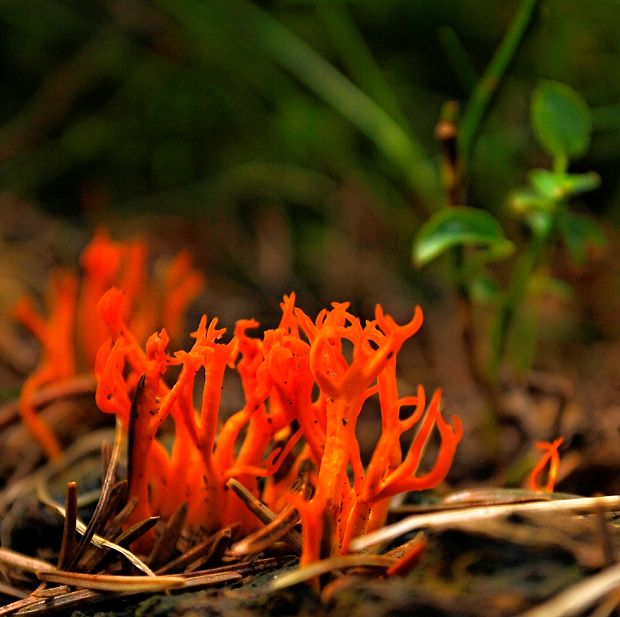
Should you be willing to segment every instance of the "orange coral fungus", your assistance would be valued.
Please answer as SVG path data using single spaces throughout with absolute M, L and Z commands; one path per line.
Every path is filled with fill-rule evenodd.
M 47 320 L 38 314 L 29 299 L 23 297 L 14 308 L 15 317 L 38 338 L 42 346 L 41 359 L 38 367 L 24 382 L 21 392 L 19 409 L 25 424 L 50 458 L 57 457 L 60 453 L 60 447 L 55 437 L 36 413 L 32 399 L 35 393 L 43 386 L 49 383 L 62 381 L 71 378 L 75 373 L 75 357 L 72 338 L 78 285 L 76 276 L 72 273 L 64 272 L 55 274 L 52 278 L 47 298 L 49 314 Z
M 422 323 L 422 311 L 417 308 L 411 321 L 401 327 L 378 306 L 373 320 L 364 325 L 347 311 L 348 304 L 338 304 L 329 312 L 321 314 L 308 333 L 312 343 L 310 366 L 323 400 L 326 423 L 324 449 L 320 460 L 315 496 L 300 505 L 303 524 L 304 548 L 302 564 L 318 559 L 325 546 L 330 553 L 346 552 L 350 540 L 357 535 L 371 531 L 382 525 L 385 519 L 389 498 L 401 492 L 431 488 L 440 483 L 448 473 L 462 432 L 458 417 L 454 417 L 452 426 L 445 422 L 440 412 L 440 392 L 435 393 L 426 411 L 424 391 L 420 386 L 415 397 L 399 398 L 396 380 L 396 357 L 404 341 L 416 333 Z M 382 418 L 382 432 L 368 466 L 364 471 L 355 434 L 356 423 L 365 400 L 378 392 Z M 429 472 L 418 476 L 422 457 L 434 427 L 438 430 L 441 442 L 435 464 Z M 416 424 L 419 428 L 405 455 L 401 451 L 400 436 Z M 345 341 L 353 345 L 352 360 L 348 363 L 342 350 Z M 400 409 L 406 406 L 414 406 L 415 410 L 406 419 L 400 419 Z M 347 473 L 350 465 L 352 482 Z
M 156 279 L 151 283 L 146 274 L 146 242 L 139 240 L 127 243 L 113 242 L 104 230 L 99 230 L 82 254 L 83 275 L 80 280 L 75 272 L 63 272 L 53 273 L 46 300 L 46 316 L 39 314 L 30 298 L 25 297 L 18 301 L 14 309 L 15 318 L 35 335 L 42 346 L 39 366 L 25 382 L 20 395 L 20 412 L 27 428 L 39 443 L 49 458 L 57 457 L 61 450 L 57 438 L 36 413 L 33 398 L 37 391 L 46 384 L 68 382 L 80 372 L 93 372 L 97 352 L 108 335 L 107 327 L 97 317 L 96 307 L 102 295 L 113 285 L 117 285 L 127 293 L 124 318 L 130 321 L 133 332 L 141 342 L 165 319 L 175 337 L 183 334 L 182 315 L 188 304 L 200 291 L 203 279 L 199 273 L 192 269 L 187 253 L 178 254 L 163 273 L 163 280 Z
M 99 301 L 99 312 L 112 334 L 97 355 L 97 403 L 103 411 L 115 413 L 129 430 L 131 447 L 129 490 L 139 504 L 128 524 L 155 513 L 167 517 L 184 501 L 188 507 L 187 524 L 195 530 L 211 531 L 225 525 L 240 525 L 247 533 L 258 526 L 234 493 L 225 487 L 232 476 L 277 512 L 291 502 L 300 511 L 304 543 L 302 559 L 305 564 L 320 557 L 322 552 L 345 553 L 351 538 L 383 525 L 389 499 L 400 492 L 432 488 L 445 479 L 461 436 L 460 422 L 446 423 L 440 412 L 440 392 L 435 393 L 427 408 L 424 390 L 420 386 L 415 396 L 398 396 L 395 359 L 402 346 L 422 325 L 422 312 L 417 308 L 411 321 L 400 326 L 378 306 L 373 320 L 362 325 L 344 303 L 334 303 L 331 309 L 321 311 L 314 322 L 294 304 L 294 294 L 283 299 L 280 326 L 258 338 L 247 333 L 259 324 L 251 320 L 239 321 L 229 342 L 219 342 L 225 331 L 203 316 L 190 351 L 165 355 L 168 338 L 164 330 L 151 336 L 144 351 L 124 319 L 124 294 L 113 288 Z M 355 430 L 366 400 L 377 395 L 382 415 L 382 431 L 368 466 L 364 469 Z M 245 396 L 245 405 L 220 425 L 221 388 L 227 368 L 238 373 Z M 429 471 L 421 472 L 421 459 L 434 430 L 439 436 L 436 459 Z M 159 428 L 167 417 L 174 419 L 174 439 L 169 450 L 158 439 Z M 298 475 L 305 473 L 315 489 L 302 496 L 292 488 Z M 162 378 L 170 365 L 182 367 L 171 389 Z M 417 425 L 417 431 L 405 453 L 401 449 L 401 436 Z M 194 387 L 199 387 L 200 406 L 194 409 Z M 408 416 L 401 418 L 403 408 L 414 408 Z M 140 382 L 140 393 L 133 393 Z
M 543 455 L 531 472 L 528 481 L 528 486 L 531 490 L 549 492 L 553 492 L 560 466 L 560 458 L 558 450 L 559 446 L 563 443 L 564 439 L 561 437 L 551 442 L 537 442 L 535 447 L 543 451 Z M 547 481 L 545 485 L 541 485 L 538 480 L 539 476 L 548 465 L 547 477 Z

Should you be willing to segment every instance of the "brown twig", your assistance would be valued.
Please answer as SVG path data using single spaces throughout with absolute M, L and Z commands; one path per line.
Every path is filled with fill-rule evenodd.
M 396 548 L 386 553 L 386 555 L 395 559 L 395 561 L 386 571 L 386 576 L 404 576 L 419 562 L 421 555 L 425 550 L 428 544 L 426 537 L 424 533 L 418 533 L 415 537 Z
M 610 531 L 605 511 L 598 507 L 595 509 L 598 534 L 600 538 L 603 559 L 606 566 L 611 566 L 617 562 L 613 544 L 610 535 Z
M 67 566 L 69 570 L 75 567 L 81 556 L 93 537 L 106 524 L 106 519 L 102 516 L 106 511 L 108 507 L 108 502 L 113 491 L 117 468 L 119 463 L 122 444 L 122 429 L 118 423 L 115 435 L 114 445 L 105 478 L 102 486 L 100 499 L 81 539 L 77 546 L 72 559 Z
M 163 530 L 156 540 L 152 550 L 147 560 L 149 566 L 155 570 L 161 566 L 169 560 L 174 552 L 182 530 L 184 525 L 188 510 L 188 504 L 184 501 L 174 512 L 167 522 Z
M 289 503 L 283 509 L 273 520 L 255 532 L 247 536 L 242 540 L 234 544 L 231 550 L 232 554 L 236 556 L 241 556 L 258 553 L 268 548 L 281 539 L 287 539 L 289 546 L 300 553 L 302 548 L 301 536 L 293 529 L 299 520 L 299 511 Z
M 143 395 L 146 381 L 146 376 L 143 374 L 138 381 L 130 409 L 127 444 L 127 478 L 129 483 L 128 490 L 128 494 L 131 495 L 131 484 L 133 476 L 133 454 L 136 435 L 135 434 L 135 426 L 138 415 L 138 408 Z
M 261 501 L 258 499 L 238 481 L 234 478 L 231 478 L 227 481 L 226 486 L 234 491 L 237 496 L 241 499 L 250 512 L 256 516 L 260 521 L 266 524 L 275 519 L 276 514 Z
M 265 528 L 233 546 L 233 553 L 239 556 L 253 552 L 258 552 L 279 539 L 283 539 L 297 551 L 301 551 L 302 543 L 301 535 L 293 529 L 299 517 L 297 510 L 289 504 L 277 515 L 258 499 L 239 482 L 232 477 L 227 484 L 244 503 L 249 510 L 260 520 L 265 524 Z M 296 492 L 303 492 L 305 498 L 309 498 L 314 490 L 309 482 L 306 473 L 295 484 L 293 488 Z
M 396 560 L 392 557 L 384 555 L 370 554 L 360 554 L 356 555 L 345 555 L 335 556 L 320 560 L 277 577 L 270 586 L 271 590 L 278 590 L 292 586 L 318 577 L 322 575 L 336 570 L 354 568 L 374 568 L 387 569 L 394 564 Z
M 73 558 L 76 542 L 76 528 L 78 504 L 77 501 L 77 482 L 68 482 L 66 487 L 65 506 L 65 512 L 62 541 L 58 559 L 58 570 L 64 570 Z
M 150 517 L 135 524 L 125 531 L 121 533 L 114 539 L 114 543 L 118 546 L 123 547 L 128 547 L 133 542 L 152 529 L 159 522 L 159 517 Z M 91 572 L 103 568 L 106 563 L 110 558 L 112 554 L 112 547 L 103 547 L 96 553 L 93 558 L 88 561 L 80 562 L 80 566 L 85 570 Z
M 184 553 L 180 556 L 161 567 L 156 573 L 161 574 L 178 571 L 192 572 L 197 570 L 208 561 L 215 558 L 218 554 L 221 556 L 228 545 L 232 536 L 232 528 L 225 528 L 213 534 L 199 544 Z
M 20 615 L 45 616 L 54 611 L 73 609 L 105 599 L 122 598 L 144 593 L 144 584 L 154 579 L 150 577 L 128 577 L 132 579 L 141 579 L 144 583 L 137 582 L 123 591 L 111 591 L 109 585 L 105 590 L 81 589 L 72 592 L 65 586 L 49 589 L 38 596 L 32 594 L 24 598 L 0 608 L 0 617 L 11 615 L 20 610 Z M 174 581 L 175 586 L 180 578 L 182 582 L 182 588 L 207 587 L 242 581 L 245 577 L 275 569 L 284 565 L 290 561 L 290 555 L 253 560 L 248 562 L 241 562 L 190 574 L 171 577 L 157 577 L 156 581 Z M 20 555 L 10 551 L 8 557 L 5 549 L 0 549 L 0 562 L 3 557 L 13 564 L 18 563 L 22 566 L 26 565 L 26 571 L 36 572 L 37 566 L 46 566 L 55 574 L 57 569 L 45 562 Z M 63 581 L 71 580 L 72 585 L 77 583 L 91 585 L 93 579 L 83 575 L 80 582 L 74 577 Z M 111 583 L 123 585 L 122 577 L 116 577 Z M 105 579 L 100 578 L 99 582 L 105 584 Z
M 155 592 L 177 587 L 182 587 L 185 583 L 183 578 L 178 576 L 128 576 L 104 574 L 93 574 L 64 571 L 45 571 L 36 573 L 39 579 L 47 582 L 57 583 L 79 588 L 117 592 L 131 592 L 135 593 L 148 592 Z
M 441 144 L 443 153 L 442 170 L 442 178 L 449 205 L 454 206 L 463 205 L 465 201 L 465 193 L 462 175 L 462 163 L 459 156 L 457 123 L 459 111 L 459 104 L 455 101 L 449 101 L 443 105 L 441 116 L 435 128 L 435 137 Z
M 56 567 L 42 560 L 33 557 L 27 556 L 7 548 L 0 547 L 0 563 L 11 569 L 25 572 L 34 573 L 42 571 L 56 571 Z
M 127 481 L 123 480 L 115 485 L 114 489 L 116 493 L 118 502 L 115 509 L 110 508 L 107 518 L 108 518 L 105 529 L 105 536 L 111 538 L 115 538 L 121 530 L 122 526 L 135 508 L 137 503 L 137 499 L 133 498 L 125 502 L 126 495 Z M 124 503 L 123 508 L 118 511 L 118 503 Z

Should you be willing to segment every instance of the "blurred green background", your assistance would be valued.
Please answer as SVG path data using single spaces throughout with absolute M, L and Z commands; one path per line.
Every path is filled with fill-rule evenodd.
M 212 277 L 236 281 L 272 298 L 293 287 L 309 297 L 348 298 L 373 306 L 375 301 L 393 302 L 412 286 L 422 295 L 433 296 L 427 280 L 410 268 L 410 244 L 417 227 L 440 204 L 439 173 L 441 147 L 433 136 L 443 103 L 456 99 L 465 111 L 474 87 L 524 2 L 487 0 L 288 0 L 252 3 L 248 0 L 4 0 L 0 5 L 0 61 L 3 87 L 0 102 L 0 187 L 4 194 L 27 200 L 39 208 L 84 224 L 163 216 L 176 243 L 194 245 Z M 467 175 L 468 204 L 490 210 L 511 225 L 505 206 L 508 191 L 523 182 L 528 169 L 549 164 L 531 134 L 527 115 L 531 91 L 542 77 L 567 83 L 581 93 L 593 110 L 594 132 L 590 151 L 572 170 L 595 170 L 602 176 L 602 188 L 585 197 L 578 206 L 612 225 L 620 222 L 619 148 L 620 144 L 620 1 L 545 0 L 528 3 L 534 8 L 530 24 L 472 143 Z
M 587 154 L 571 163 L 570 172 L 597 172 L 602 186 L 570 202 L 571 211 L 590 215 L 601 224 L 608 246 L 592 251 L 586 264 L 576 265 L 555 237 L 530 277 L 510 350 L 514 365 L 567 376 L 577 384 L 574 394 L 588 414 L 583 424 L 596 430 L 594 409 L 617 409 L 620 375 L 618 360 L 620 320 L 620 0 L 302 0 L 3 0 L 0 4 L 0 62 L 3 89 L 0 99 L 0 308 L 9 308 L 22 290 L 43 292 L 51 266 L 74 263 L 98 223 L 107 226 L 115 239 L 147 234 L 158 257 L 189 246 L 207 277 L 207 288 L 194 310 L 218 316 L 229 329 L 236 319 L 256 317 L 265 328 L 277 324 L 281 294 L 297 291 L 299 306 L 312 315 L 333 300 L 351 300 L 353 312 L 368 319 L 378 301 L 400 321 L 410 317 L 414 303 L 423 305 L 426 323 L 401 366 L 408 382 L 444 387 L 446 408 L 459 411 L 468 432 L 458 455 L 473 467 L 461 466 L 459 474 L 490 475 L 482 451 L 500 452 L 509 462 L 523 441 L 512 429 L 496 438 L 483 413 L 484 388 L 472 386 L 476 354 L 488 352 L 497 306 L 475 305 L 473 342 L 468 346 L 448 257 L 421 270 L 411 264 L 411 246 L 418 229 L 446 200 L 441 171 L 445 153 L 434 133 L 446 102 L 457 101 L 461 114 L 460 137 L 467 205 L 493 213 L 516 248 L 515 255 L 491 267 L 501 289 L 507 289 L 512 271 L 531 234 L 508 204 L 511 190 L 526 183 L 529 170 L 552 166 L 530 129 L 530 97 L 542 78 L 562 82 L 580 93 L 592 110 L 593 134 Z M 519 389 L 508 415 L 534 439 L 557 436 L 555 389 L 538 407 Z M 6 340 L 4 355 L 12 358 L 22 343 Z M 497 70 L 498 49 L 504 51 L 505 70 Z M 483 84 L 497 87 L 492 97 L 484 99 Z M 506 34 L 522 29 L 506 48 Z M 491 66 L 498 78 L 482 81 Z

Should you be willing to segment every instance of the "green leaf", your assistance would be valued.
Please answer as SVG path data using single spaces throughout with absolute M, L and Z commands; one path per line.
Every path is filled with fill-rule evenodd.
M 574 195 L 596 189 L 600 184 L 600 176 L 594 172 L 579 174 L 573 174 L 559 173 L 543 169 L 534 169 L 529 174 L 529 182 L 534 189 L 543 196 L 555 201 L 566 199 Z
M 601 248 L 605 246 L 606 240 L 603 230 L 597 222 L 588 216 L 576 214 L 566 211 L 559 217 L 558 226 L 563 240 L 574 262 L 578 265 L 584 265 L 586 261 L 588 248 Z
M 496 218 L 486 211 L 474 208 L 464 207 L 455 207 L 445 209 L 433 215 L 421 227 L 413 245 L 413 261 L 419 267 L 427 264 L 449 249 L 457 246 L 478 247 L 486 249 L 487 260 L 494 260 L 501 259 L 511 254 L 514 249 L 513 243 L 506 239 L 499 223 Z
M 567 85 L 552 81 L 542 80 L 533 93 L 530 110 L 532 127 L 537 138 L 542 147 L 555 157 L 565 158 L 572 157 L 577 157 L 585 153 L 589 144 L 592 123 L 590 111 L 585 101 L 581 95 Z

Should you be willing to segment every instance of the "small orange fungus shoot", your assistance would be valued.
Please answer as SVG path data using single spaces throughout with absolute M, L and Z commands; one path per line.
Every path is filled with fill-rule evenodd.
M 531 472 L 528 481 L 528 486 L 531 490 L 549 492 L 553 492 L 559 471 L 560 459 L 558 448 L 564 441 L 563 436 L 551 442 L 536 442 L 536 448 L 543 451 L 543 455 Z M 541 485 L 539 481 L 539 475 L 548 467 L 546 484 Z
M 159 277 L 149 278 L 146 267 L 147 247 L 145 241 L 113 242 L 104 229 L 99 229 L 92 240 L 84 250 L 81 257 L 82 273 L 80 278 L 76 272 L 61 271 L 53 272 L 45 300 L 45 312 L 41 314 L 27 296 L 19 300 L 13 310 L 15 318 L 37 338 L 41 346 L 40 360 L 37 367 L 24 383 L 20 396 L 19 407 L 23 422 L 49 458 L 59 457 L 61 448 L 57 438 L 36 412 L 33 397 L 39 389 L 49 384 L 68 382 L 79 374 L 93 372 L 97 352 L 108 336 L 108 328 L 97 317 L 97 305 L 102 295 L 114 284 L 126 293 L 123 318 L 130 324 L 137 339 L 141 342 L 165 319 L 171 332 L 179 338 L 183 333 L 183 315 L 188 305 L 199 293 L 203 284 L 203 276 L 192 268 L 189 256 L 183 251 L 168 264 Z
M 129 432 L 131 447 L 129 493 L 139 501 L 128 525 L 153 514 L 167 518 L 183 503 L 188 504 L 187 527 L 197 534 L 235 525 L 241 534 L 256 530 L 258 523 L 226 483 L 232 476 L 276 512 L 292 505 L 301 513 L 303 543 L 302 563 L 310 563 L 325 554 L 344 554 L 352 537 L 377 529 L 385 522 L 390 498 L 399 493 L 436 487 L 448 474 L 462 431 L 457 416 L 448 423 L 441 414 L 441 392 L 436 392 L 428 403 L 422 386 L 412 397 L 399 395 L 395 362 L 403 343 L 417 332 L 422 323 L 422 310 L 416 309 L 411 320 L 400 326 L 378 306 L 373 320 L 363 323 L 348 310 L 348 303 L 335 303 L 320 312 L 314 321 L 295 305 L 295 295 L 284 296 L 280 325 L 260 336 L 249 333 L 259 325 L 253 320 L 238 321 L 229 340 L 216 320 L 202 316 L 190 351 L 167 353 L 168 337 L 165 330 L 150 336 L 144 349 L 126 319 L 125 294 L 112 288 L 101 299 L 97 309 L 111 336 L 99 349 L 96 362 L 97 402 L 102 411 L 116 414 Z M 356 433 L 358 419 L 374 396 L 381 409 L 381 431 L 368 464 L 364 466 Z M 237 374 L 246 400 L 223 422 L 221 418 L 221 392 L 227 370 Z M 169 417 L 175 430 L 171 446 L 165 447 L 160 439 L 162 424 Z M 434 435 L 434 461 L 423 464 L 424 453 Z M 170 366 L 181 367 L 171 387 L 164 379 Z M 303 475 L 313 490 L 295 491 L 296 481 Z M 148 537 L 134 550 L 149 551 Z M 409 445 L 403 449 L 401 437 L 411 431 Z

